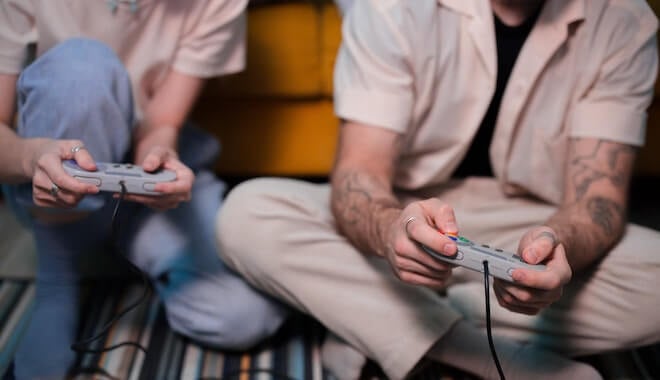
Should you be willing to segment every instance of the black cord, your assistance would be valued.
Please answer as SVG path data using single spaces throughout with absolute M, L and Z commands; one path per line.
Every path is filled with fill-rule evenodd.
M 484 275 L 486 314 L 487 335 L 490 349 L 492 357 L 497 369 L 499 376 L 501 380 L 505 380 L 505 376 L 499 361 L 495 348 L 492 335 L 491 318 L 490 312 L 489 283 L 489 274 L 488 261 L 484 259 L 483 263 L 484 269 Z
M 98 349 L 94 349 L 86 347 L 91 343 L 105 336 L 114 323 L 126 314 L 133 310 L 148 298 L 151 292 L 148 279 L 145 273 L 143 272 L 128 259 L 123 254 L 118 254 L 128 265 L 132 272 L 138 273 L 141 278 L 143 287 L 143 293 L 137 300 L 133 302 L 118 313 L 105 324 L 98 333 L 88 338 L 72 343 L 70 348 L 78 353 L 89 353 L 96 354 L 110 351 L 125 346 L 131 346 L 140 350 L 146 354 L 146 348 L 136 342 L 123 342 L 110 346 Z M 117 251 L 119 251 L 119 223 L 117 218 L 120 206 L 127 192 L 124 182 L 120 180 L 121 192 L 113 211 L 111 222 L 111 238 Z M 79 373 L 82 371 L 87 373 L 94 372 L 104 375 L 104 376 L 112 378 L 106 371 L 101 368 L 95 367 L 87 367 L 85 368 L 77 368 L 74 372 Z

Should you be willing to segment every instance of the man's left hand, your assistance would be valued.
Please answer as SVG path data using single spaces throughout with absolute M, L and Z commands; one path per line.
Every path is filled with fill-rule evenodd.
M 512 273 L 513 283 L 498 279 L 494 279 L 493 288 L 500 305 L 509 310 L 523 314 L 534 315 L 558 300 L 562 297 L 563 288 L 570 280 L 572 276 L 572 270 L 567 260 L 564 246 L 558 241 L 556 233 L 550 228 L 546 226 L 541 226 L 528 231 L 520 241 L 518 252 L 526 263 L 533 264 L 545 264 L 547 268 L 543 271 L 537 271 L 529 269 L 517 269 Z

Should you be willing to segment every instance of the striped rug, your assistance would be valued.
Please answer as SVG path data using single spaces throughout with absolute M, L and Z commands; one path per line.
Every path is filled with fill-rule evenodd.
M 135 347 L 125 346 L 103 354 L 80 354 L 76 366 L 80 371 L 76 379 L 176 380 L 333 380 L 321 367 L 319 345 L 325 332 L 322 326 L 304 316 L 294 317 L 274 336 L 248 352 L 225 352 L 201 346 L 173 332 L 167 325 L 163 307 L 156 296 L 152 295 L 112 326 L 102 338 L 89 345 L 89 348 L 96 349 L 128 341 L 137 342 L 147 349 L 145 353 Z M 35 286 L 28 280 L 0 280 L 0 378 L 6 372 L 30 311 Z M 127 286 L 115 279 L 86 282 L 84 297 L 80 338 L 90 337 L 101 330 L 103 325 L 127 305 L 140 298 L 143 291 L 140 285 Z M 660 344 L 633 350 L 600 355 L 583 359 L 600 370 L 606 380 L 636 379 L 645 380 L 660 379 Z M 473 377 L 448 367 L 433 364 L 413 380 L 475 380 Z M 372 362 L 363 373 L 363 380 L 385 379 L 381 371 Z

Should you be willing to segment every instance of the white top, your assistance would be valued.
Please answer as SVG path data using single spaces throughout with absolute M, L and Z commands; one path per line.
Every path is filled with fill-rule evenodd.
M 245 66 L 245 8 L 248 0 L 137 0 L 137 12 L 132 12 L 127 1 L 119 1 L 117 9 L 113 12 L 105 0 L 0 0 L 0 73 L 20 73 L 26 62 L 28 44 L 35 42 L 39 56 L 58 43 L 73 37 L 87 37 L 102 41 L 113 49 L 125 65 L 132 80 L 137 116 L 145 104 L 148 94 L 153 93 L 169 67 L 179 72 L 203 78 L 240 71 Z

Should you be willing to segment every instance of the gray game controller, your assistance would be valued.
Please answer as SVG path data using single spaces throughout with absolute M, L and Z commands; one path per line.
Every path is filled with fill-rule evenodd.
M 95 185 L 102 191 L 113 192 L 122 192 L 122 182 L 128 194 L 154 195 L 160 195 L 161 193 L 154 191 L 156 183 L 169 182 L 176 180 L 176 172 L 169 170 L 160 170 L 152 173 L 146 172 L 139 166 L 130 164 L 108 163 L 96 163 L 97 171 L 88 171 L 83 169 L 72 160 L 67 160 L 62 162 L 64 170 L 70 175 L 80 181 Z
M 457 245 L 458 250 L 456 254 L 452 256 L 447 256 L 439 253 L 422 244 L 421 245 L 422 249 L 434 258 L 446 262 L 480 272 L 484 273 L 484 261 L 488 261 L 488 266 L 489 274 L 494 277 L 508 281 L 513 282 L 511 275 L 514 269 L 522 268 L 540 271 L 544 271 L 547 267 L 542 264 L 533 265 L 524 262 L 519 255 L 486 245 L 475 243 L 461 236 L 456 236 L 447 234 L 446 236 L 453 240 Z

